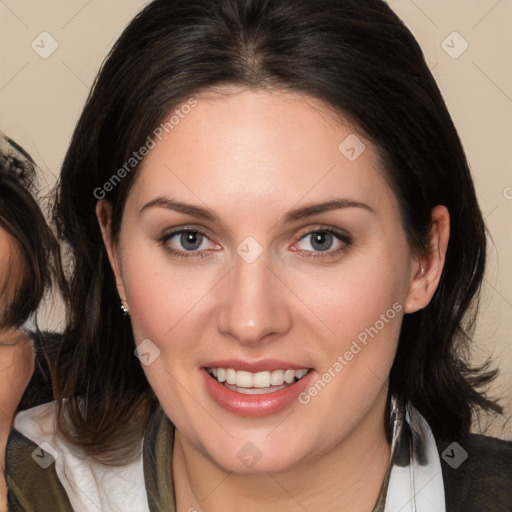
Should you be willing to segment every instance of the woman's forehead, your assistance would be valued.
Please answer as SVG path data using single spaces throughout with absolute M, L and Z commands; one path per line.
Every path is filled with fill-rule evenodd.
M 4 228 L 0 227 L 0 290 L 5 290 L 4 286 L 8 285 L 7 290 L 9 294 L 13 292 L 21 275 L 21 264 L 18 244 L 12 235 L 5 230 Z
M 374 147 L 348 122 L 339 121 L 324 103 L 300 94 L 285 93 L 281 94 L 250 90 L 228 95 L 197 96 L 197 106 L 181 119 L 173 129 L 162 137 L 148 153 L 139 170 L 133 191 L 137 197 L 137 202 L 149 201 L 152 196 L 182 192 L 185 197 L 198 196 L 218 205 L 238 201 L 246 206 L 252 201 L 259 206 L 276 201 L 293 204 L 303 197 L 310 201 L 321 200 L 335 196 L 368 201 L 379 201 L 377 191 L 383 192 L 387 187 Z

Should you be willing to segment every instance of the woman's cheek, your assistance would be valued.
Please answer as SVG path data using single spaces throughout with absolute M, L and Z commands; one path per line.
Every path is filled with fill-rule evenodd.
M 130 262 L 126 260 L 126 271 L 124 275 L 125 287 L 132 325 L 137 344 L 147 338 L 154 342 L 163 351 L 177 340 L 185 341 L 193 333 L 200 311 L 208 301 L 208 291 L 211 287 L 208 278 L 208 272 L 194 272 L 189 269 L 177 265 L 173 266 L 168 262 L 159 261 L 143 266 L 137 265 L 136 261 Z

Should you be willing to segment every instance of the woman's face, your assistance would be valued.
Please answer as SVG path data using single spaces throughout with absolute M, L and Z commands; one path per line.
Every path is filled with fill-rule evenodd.
M 14 295 L 21 279 L 20 258 L 20 251 L 13 236 L 4 229 L 0 227 L 0 412 L 0 448 L 3 452 L 2 443 L 6 442 L 16 410 L 33 372 L 34 355 L 31 341 L 25 333 L 16 326 L 2 325 L 6 308 Z M 3 459 L 3 455 L 0 455 L 0 463 Z
M 240 472 L 280 471 L 320 456 L 358 432 L 382 427 L 388 380 L 404 312 L 422 307 L 419 264 L 409 247 L 400 218 L 397 200 L 385 179 L 372 144 L 347 123 L 341 124 L 323 103 L 298 94 L 244 90 L 229 94 L 198 94 L 196 105 L 148 152 L 126 202 L 117 246 L 106 238 L 121 297 L 129 306 L 132 325 L 148 380 L 184 442 L 226 470 Z M 110 207 L 101 201 L 97 212 L 103 228 L 108 227 Z M 219 383 L 225 378 L 234 384 Z
M 15 239 L 5 229 L 0 227 L 0 319 L 1 319 L 8 303 L 12 298 L 19 280 L 19 264 L 17 258 L 19 251 L 16 245 Z

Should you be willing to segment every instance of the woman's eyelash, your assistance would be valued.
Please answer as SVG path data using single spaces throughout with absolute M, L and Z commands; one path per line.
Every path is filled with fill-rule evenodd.
M 335 256 L 347 250 L 352 242 L 351 238 L 346 233 L 342 233 L 331 228 L 314 228 L 302 234 L 296 243 L 298 243 L 310 236 L 317 234 L 327 234 L 338 240 L 342 245 L 338 248 L 333 250 L 329 249 L 325 250 L 307 250 L 293 249 L 297 252 L 300 252 L 302 257 L 315 258 L 323 258 Z M 169 246 L 169 240 L 175 237 L 186 233 L 198 235 L 211 242 L 207 234 L 198 229 L 186 228 L 179 228 L 160 237 L 158 241 L 165 249 L 168 252 L 174 256 L 185 258 L 207 258 L 211 256 L 211 251 L 207 250 L 179 250 Z
M 302 253 L 301 256 L 309 258 L 323 258 L 336 256 L 348 249 L 352 243 L 351 237 L 345 233 L 340 232 L 331 228 L 320 228 L 322 227 L 312 229 L 302 234 L 299 238 L 298 243 L 309 236 L 321 233 L 326 233 L 332 236 L 343 244 L 338 248 L 333 250 L 316 251 L 298 250 Z
M 211 256 L 210 251 L 201 250 L 201 251 L 193 250 L 195 251 L 179 250 L 175 249 L 169 246 L 168 241 L 178 235 L 186 233 L 190 233 L 199 235 L 203 237 L 208 240 L 209 239 L 207 234 L 197 229 L 185 228 L 181 228 L 174 231 L 167 233 L 161 237 L 158 240 L 161 245 L 164 246 L 165 250 L 175 256 L 186 258 L 195 257 L 203 258 L 207 258 Z

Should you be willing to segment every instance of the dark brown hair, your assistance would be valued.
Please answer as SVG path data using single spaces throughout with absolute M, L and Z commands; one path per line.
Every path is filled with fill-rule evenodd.
M 2 274 L 7 274 L 7 278 L 0 285 L 1 314 L 0 319 L 0 328 L 20 328 L 38 308 L 46 292 L 50 291 L 54 284 L 63 285 L 62 271 L 60 265 L 60 248 L 55 236 L 47 223 L 39 203 L 35 187 L 36 177 L 36 167 L 31 157 L 18 145 L 10 139 L 0 134 L 2 141 L 2 149 L 0 153 L 0 225 L 14 240 L 12 257 L 8 268 L 1 269 Z
M 130 324 L 122 320 L 117 292 L 95 215 L 96 192 L 121 168 L 174 107 L 203 90 L 228 84 L 242 87 L 295 90 L 319 99 L 354 122 L 379 151 L 385 172 L 400 204 L 403 222 L 411 247 L 420 252 L 428 249 L 431 210 L 437 205 L 447 205 L 451 215 L 451 236 L 441 283 L 427 308 L 404 318 L 397 355 L 390 376 L 390 390 L 411 401 L 429 422 L 436 436 L 455 438 L 469 432 L 474 409 L 502 410 L 481 392 L 495 373 L 469 367 L 466 353 L 477 308 L 476 300 L 484 272 L 486 248 L 485 229 L 463 148 L 441 95 L 414 37 L 383 0 L 154 0 L 126 28 L 103 65 L 76 128 L 63 165 L 56 214 L 62 236 L 73 257 L 74 271 L 71 280 L 70 322 L 65 333 L 57 367 L 56 390 L 60 405 L 60 427 L 65 435 L 93 453 L 120 448 L 133 417 L 140 434 L 156 401 L 133 350 L 134 342 Z M 105 195 L 113 206 L 112 236 L 118 235 L 126 198 L 136 174 L 136 167 Z

